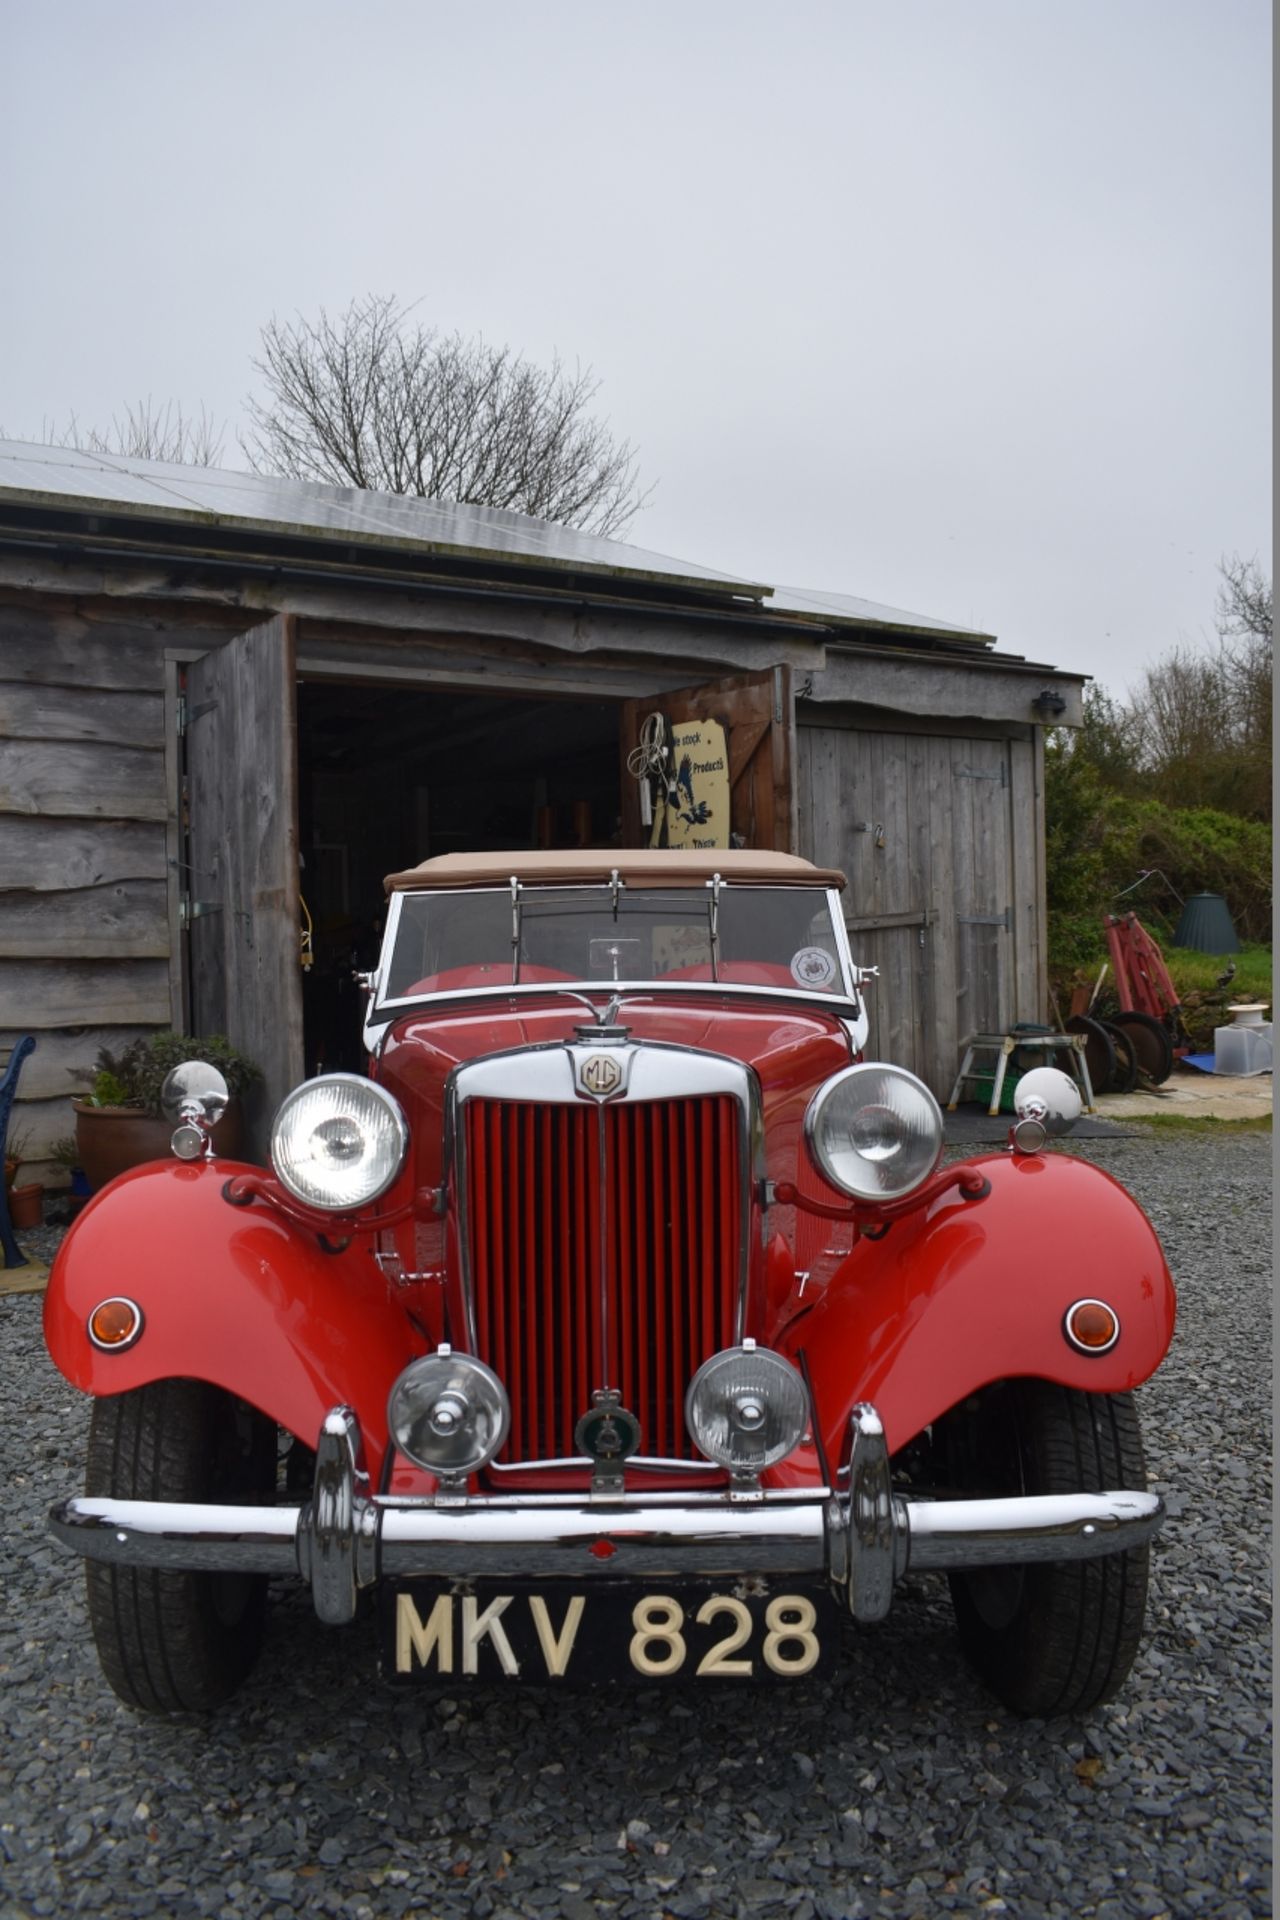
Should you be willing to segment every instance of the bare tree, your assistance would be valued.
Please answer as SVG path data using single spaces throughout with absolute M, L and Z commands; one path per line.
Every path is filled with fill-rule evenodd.
M 318 321 L 270 322 L 262 331 L 262 357 L 254 363 L 266 386 L 266 398 L 246 400 L 252 430 L 240 442 L 255 470 L 385 491 L 505 508 L 606 535 L 623 531 L 648 496 L 637 489 L 635 452 L 587 411 L 600 385 L 587 371 L 537 366 L 508 349 L 414 323 L 394 297 L 373 295 L 354 301 L 334 320 L 322 309 Z
M 88 451 L 202 467 L 217 467 L 221 464 L 224 430 L 213 421 L 202 406 L 198 417 L 184 414 L 181 405 L 168 401 L 161 410 L 149 398 L 127 408 L 123 420 L 114 415 L 108 432 L 93 428 L 82 429 L 73 414 L 66 427 L 49 435 L 49 444 L 77 447 Z
M 1258 818 L 1271 817 L 1272 688 L 1272 586 L 1255 561 L 1234 557 L 1220 561 L 1221 584 L 1216 610 L 1217 645 L 1208 651 L 1180 644 L 1147 669 L 1123 711 L 1137 745 L 1136 770 L 1140 780 L 1172 805 L 1213 807 Z
M 1263 575 L 1256 559 L 1242 560 L 1238 554 L 1220 559 L 1219 568 L 1222 582 L 1217 597 L 1217 629 L 1223 640 L 1238 639 L 1261 642 L 1270 648 L 1273 634 L 1273 594 L 1271 581 Z
M 1217 597 L 1216 622 L 1225 672 L 1230 678 L 1239 738 L 1269 760 L 1271 752 L 1273 701 L 1273 596 L 1271 579 L 1264 576 L 1255 558 L 1245 561 L 1237 555 L 1219 561 L 1222 583 Z

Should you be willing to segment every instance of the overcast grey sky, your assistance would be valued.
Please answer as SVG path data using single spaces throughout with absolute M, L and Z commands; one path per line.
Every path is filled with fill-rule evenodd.
M 102 424 L 144 394 L 228 421 L 226 465 L 245 464 L 234 443 L 261 323 L 375 291 L 396 293 L 434 324 L 593 366 L 611 427 L 637 444 L 655 496 L 630 533 L 643 546 L 763 580 L 847 592 L 997 632 L 1002 648 L 1097 676 L 1116 692 L 1177 640 L 1210 633 L 1220 554 L 1237 551 L 1271 565 L 1271 10 L 1266 0 L 630 0 L 474 0 L 225 0 L 202 8 L 159 0 L 0 0 L 0 422 L 11 437 L 41 439 L 44 421 Z

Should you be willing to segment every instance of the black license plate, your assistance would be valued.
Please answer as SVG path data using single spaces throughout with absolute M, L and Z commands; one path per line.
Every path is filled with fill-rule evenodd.
M 815 1583 L 778 1581 L 763 1589 L 757 1579 L 667 1583 L 414 1579 L 384 1583 L 379 1597 L 382 1677 L 394 1683 L 570 1683 L 600 1686 L 647 1685 L 670 1682 L 774 1684 L 831 1672 L 837 1653 L 841 1612 L 829 1587 Z

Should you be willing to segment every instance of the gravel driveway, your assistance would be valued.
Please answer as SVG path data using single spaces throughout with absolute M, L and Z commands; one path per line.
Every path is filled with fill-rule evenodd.
M 841 1671 L 829 1691 L 604 1697 L 527 1692 L 454 1699 L 380 1691 L 370 1628 L 325 1631 L 294 1594 L 276 1606 L 263 1664 L 243 1694 L 210 1723 L 144 1721 L 114 1701 L 89 1646 L 78 1567 L 46 1538 L 44 1510 L 81 1480 L 86 1408 L 44 1358 L 37 1297 L 0 1299 L 7 1588 L 0 1623 L 5 1735 L 0 1764 L 0 1915 L 176 1915 L 513 1916 L 931 1916 L 1250 1916 L 1270 1913 L 1270 1138 L 1249 1133 L 1093 1141 L 1078 1147 L 1132 1187 L 1161 1230 L 1181 1294 L 1180 1330 L 1170 1361 L 1141 1395 L 1150 1464 L 1176 1515 L 1156 1549 L 1148 1642 L 1122 1699 L 1078 1721 L 1020 1722 L 992 1703 L 960 1663 L 944 1588 L 920 1581 L 881 1628 L 849 1633 Z

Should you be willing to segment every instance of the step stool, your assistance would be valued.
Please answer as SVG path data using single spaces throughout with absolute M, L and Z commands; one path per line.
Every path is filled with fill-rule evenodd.
M 964 1083 L 987 1076 L 973 1069 L 974 1055 L 985 1052 L 997 1055 L 988 1115 L 997 1116 L 1009 1059 L 1016 1050 L 1039 1049 L 1050 1055 L 1057 1049 L 1067 1049 L 1067 1066 L 1072 1071 L 1081 1091 L 1083 1109 L 1087 1114 L 1096 1111 L 1094 1097 L 1085 1058 L 1086 1034 L 1030 1033 L 1018 1031 L 993 1034 L 971 1034 L 966 1038 L 959 1072 L 946 1111 L 955 1111 Z M 1055 1064 L 1051 1057 L 1042 1064 Z

